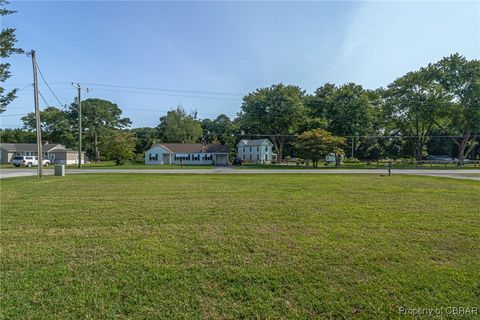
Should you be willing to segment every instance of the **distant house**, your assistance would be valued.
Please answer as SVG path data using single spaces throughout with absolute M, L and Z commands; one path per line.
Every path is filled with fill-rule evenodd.
M 78 151 L 66 148 L 62 144 L 48 143 L 43 144 L 43 157 L 50 160 L 52 163 L 71 164 L 78 164 Z M 12 156 L 38 156 L 37 148 L 37 144 L 17 143 L 2 143 L 0 146 L 0 163 L 10 163 Z M 82 163 L 86 162 L 85 152 L 82 152 Z
M 155 144 L 150 149 L 145 152 L 145 164 L 180 164 L 205 165 L 211 164 L 216 165 L 224 165 L 228 164 L 228 147 L 223 145 L 184 144 L 176 143 L 164 143 L 162 144 Z
M 240 159 L 245 162 L 256 163 L 271 163 L 272 161 L 276 161 L 276 154 L 273 153 L 273 144 L 267 139 L 262 139 L 250 140 L 242 139 L 237 145 L 237 154 Z

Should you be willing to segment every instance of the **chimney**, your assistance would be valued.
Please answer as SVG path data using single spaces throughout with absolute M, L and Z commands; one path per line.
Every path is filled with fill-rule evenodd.
M 49 144 L 49 141 L 47 140 L 45 140 L 44 144 L 47 145 Z

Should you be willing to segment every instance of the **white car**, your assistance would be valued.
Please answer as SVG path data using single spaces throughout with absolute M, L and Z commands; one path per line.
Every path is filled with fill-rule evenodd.
M 23 166 L 30 167 L 34 166 L 38 166 L 38 157 L 36 156 L 15 156 L 11 159 L 11 163 L 15 166 L 18 167 Z M 51 161 L 47 159 L 43 159 L 42 164 L 43 162 L 43 166 L 49 166 L 51 163 Z

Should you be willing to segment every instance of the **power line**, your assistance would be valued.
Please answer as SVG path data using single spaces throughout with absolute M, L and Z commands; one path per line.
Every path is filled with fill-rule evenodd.
M 123 107 L 120 109 L 125 110 L 133 110 L 137 111 L 154 112 L 165 113 L 175 110 L 173 109 L 166 110 L 150 109 L 139 109 L 143 107 L 138 108 L 130 107 Z M 198 115 L 212 115 L 217 116 L 221 114 L 223 114 L 230 117 L 234 117 L 237 115 L 233 114 L 217 113 L 207 113 L 197 112 Z
M 140 91 L 130 90 L 109 89 L 107 88 L 95 88 L 95 90 L 103 91 L 120 92 L 132 93 L 143 94 L 153 95 L 164 96 L 183 97 L 188 98 L 197 98 L 204 99 L 221 100 L 240 101 L 243 99 L 239 98 L 220 97 L 212 96 L 201 96 L 193 95 L 173 94 L 157 92 Z
M 2 117 L 10 117 L 19 116 L 23 116 L 26 114 L 22 113 L 21 114 L 17 114 L 5 115 L 0 115 L 0 119 Z
M 50 107 L 52 105 L 48 103 L 43 95 L 40 91 L 39 89 L 38 92 L 43 102 L 45 103 L 46 107 Z
M 216 91 L 189 90 L 183 89 L 154 88 L 154 87 L 129 86 L 125 85 L 103 84 L 94 83 L 84 83 L 87 85 L 94 86 L 96 90 L 104 91 L 123 92 L 138 93 L 158 95 L 167 96 L 173 96 L 194 98 L 213 99 L 238 101 L 242 100 L 243 93 L 224 92 Z M 199 94 L 202 96 L 194 95 L 177 94 L 169 93 L 163 93 L 166 92 L 189 93 Z M 116 90 L 110 88 L 127 89 L 134 89 L 132 90 Z M 53 95 L 54 94 L 50 86 L 45 82 L 50 90 L 51 90 Z M 58 82 L 55 84 L 66 84 L 68 83 Z M 14 85 L 13 83 L 8 85 Z M 43 75 L 42 77 L 45 81 Z
M 227 95 L 234 96 L 243 95 L 243 93 L 226 92 L 216 91 L 193 90 L 178 89 L 162 88 L 152 87 L 130 86 L 124 85 L 106 84 L 90 83 L 86 83 L 84 84 L 92 86 L 109 87 L 117 88 L 136 89 L 152 91 L 162 91 L 175 92 L 194 93 L 198 94 L 221 95 Z
M 33 87 L 33 84 L 30 84 L 22 88 L 17 90 L 17 91 L 21 91 L 26 89 L 30 87 Z
M 41 71 L 41 70 L 38 65 L 38 63 L 36 63 L 37 68 L 40 75 L 46 85 L 52 94 L 61 106 L 65 106 L 65 104 L 64 104 L 59 100 L 57 96 L 53 91 L 47 82 Z

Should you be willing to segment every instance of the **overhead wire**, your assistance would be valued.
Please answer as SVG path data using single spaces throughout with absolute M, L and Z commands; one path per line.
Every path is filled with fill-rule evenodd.
M 62 103 L 57 96 L 53 91 L 48 83 L 45 78 L 37 62 L 35 62 L 36 65 L 40 75 L 47 87 L 58 102 L 61 105 L 59 106 L 64 106 L 66 105 Z

